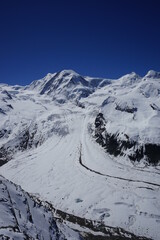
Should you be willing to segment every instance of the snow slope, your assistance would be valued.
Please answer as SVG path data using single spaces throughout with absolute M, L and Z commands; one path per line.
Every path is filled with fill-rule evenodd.
M 140 161 L 131 162 L 128 157 L 135 149 L 123 150 L 123 155 L 115 156 L 107 153 L 105 149 L 96 142 L 95 135 L 95 120 L 99 112 L 104 115 L 104 140 L 108 133 L 116 135 L 118 140 L 124 140 L 126 135 L 139 146 L 150 143 L 159 145 L 160 129 L 158 123 L 160 118 L 159 111 L 160 78 L 158 74 L 152 71 L 142 78 L 134 73 L 129 74 L 117 80 L 98 79 L 81 76 L 69 70 L 47 75 L 44 79 L 39 80 L 24 88 L 15 89 L 15 87 L 1 85 L 1 91 L 7 91 L 13 99 L 6 99 L 5 104 L 11 104 L 13 108 L 9 111 L 4 109 L 6 114 L 1 113 L 0 150 L 2 164 L 7 161 L 0 169 L 1 174 L 15 183 L 20 185 L 27 191 L 44 200 L 51 202 L 56 208 L 78 216 L 102 222 L 107 226 L 120 227 L 137 235 L 144 236 L 154 239 L 159 240 L 160 230 L 160 207 L 159 203 L 160 195 L 160 165 L 149 165 L 145 158 Z M 81 94 L 87 91 L 87 95 Z M 62 98 L 64 101 L 56 101 Z
M 55 219 L 51 210 L 45 206 L 43 206 L 40 202 L 38 203 L 30 196 L 26 193 L 18 186 L 10 182 L 1 176 L 0 177 L 0 239 L 13 239 L 17 240 L 26 239 L 52 239 L 56 240 L 75 239 L 80 239 L 80 235 L 65 225 L 65 228 L 62 223 L 60 224 L 57 219 Z

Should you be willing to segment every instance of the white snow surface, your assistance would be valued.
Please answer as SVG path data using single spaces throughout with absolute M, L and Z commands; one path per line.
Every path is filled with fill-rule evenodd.
M 39 197 L 52 203 L 56 208 L 72 214 L 94 220 L 102 220 L 107 226 L 120 227 L 137 235 L 149 237 L 155 240 L 159 240 L 160 232 L 160 166 L 146 166 L 140 163 L 133 164 L 122 156 L 115 158 L 106 153 L 104 149 L 95 142 L 94 136 L 94 122 L 98 113 L 102 112 L 106 120 L 106 130 L 111 133 L 119 133 L 123 140 L 125 133 L 132 139 L 142 143 L 160 143 L 160 79 L 158 74 L 148 73 L 143 79 L 134 73 L 129 74 L 117 80 L 112 80 L 83 77 L 71 70 L 65 70 L 59 73 L 49 74 L 44 78 L 34 82 L 25 88 L 5 85 L 0 85 L 0 107 L 4 112 L 0 113 L 0 130 L 7 130 L 0 140 L 0 146 L 6 145 L 11 146 L 14 153 L 12 160 L 0 167 L 0 174 L 17 184 L 21 185 L 23 189 Z M 33 146 L 24 151 L 16 151 L 16 145 L 19 141 L 19 137 L 27 128 L 34 134 Z M 134 113 L 129 113 L 125 109 L 132 109 Z M 10 98 L 4 91 L 10 94 Z M 7 108 L 10 103 L 12 107 Z
M 66 239 L 71 240 L 76 240 L 81 238 L 78 233 L 74 231 L 66 225 L 57 221 L 54 216 L 51 210 L 45 206 L 40 203 L 35 202 L 33 198 L 21 189 L 21 187 L 14 184 L 4 178 L 4 177 L 0 176 L 0 239 L 26 240 L 27 239 L 44 239 L 62 240 Z

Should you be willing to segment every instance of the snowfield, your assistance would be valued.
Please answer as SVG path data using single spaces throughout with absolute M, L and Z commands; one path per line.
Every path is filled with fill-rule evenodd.
M 150 164 L 145 156 L 139 161 L 131 161 L 128 156 L 134 153 L 135 147 L 123 150 L 123 154 L 116 155 L 108 153 L 105 148 L 96 142 L 95 133 L 95 120 L 99 112 L 104 116 L 104 130 L 101 135 L 105 140 L 106 133 L 115 135 L 119 141 L 129 139 L 137 144 L 136 147 L 143 146 L 144 150 L 147 144 L 154 144 L 159 147 L 160 141 L 160 74 L 150 70 L 143 79 L 134 73 L 129 74 L 117 80 L 98 79 L 81 76 L 73 71 L 65 70 L 59 73 L 47 75 L 44 79 L 36 81 L 26 87 L 0 85 L 0 145 L 0 170 L 0 174 L 6 178 L 19 185 L 26 191 L 33 194 L 43 200 L 52 203 L 55 208 L 80 217 L 103 222 L 107 226 L 120 227 L 138 236 L 144 236 L 155 240 L 159 240 L 160 232 L 160 161 L 155 164 Z M 160 152 L 156 153 L 156 161 L 158 156 L 160 160 Z

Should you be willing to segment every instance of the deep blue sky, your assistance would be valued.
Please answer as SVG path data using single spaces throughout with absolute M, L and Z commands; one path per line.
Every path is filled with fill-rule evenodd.
M 64 69 L 72 69 L 83 75 L 97 76 L 101 77 L 116 78 L 133 71 L 143 76 L 150 68 L 160 72 L 160 0 L 150 0 L 59 0 L 0 0 L 0 82 L 5 82 L 9 84 L 19 84 L 24 85 L 30 83 L 32 80 L 41 78 L 49 72 L 55 72 Z

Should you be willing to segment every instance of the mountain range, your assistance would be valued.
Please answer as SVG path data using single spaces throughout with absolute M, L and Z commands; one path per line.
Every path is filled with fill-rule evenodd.
M 59 232 L 59 239 L 97 239 L 117 239 L 141 239 L 145 238 L 159 240 L 160 208 L 159 202 L 160 194 L 160 73 L 152 70 L 142 77 L 133 72 L 118 79 L 95 78 L 81 75 L 72 70 L 64 70 L 53 74 L 49 73 L 44 78 L 37 80 L 26 86 L 0 84 L 0 169 L 2 189 L 5 189 L 2 200 L 2 212 L 7 213 L 9 217 L 0 222 L 8 221 L 7 230 L 3 231 L 3 224 L 0 225 L 0 236 L 5 237 L 11 229 L 13 235 L 20 236 L 20 239 L 27 239 L 26 235 L 35 239 L 46 239 L 54 239 L 55 233 Z M 28 206 L 32 207 L 42 201 L 44 209 L 37 207 L 37 216 L 43 215 L 41 222 L 45 221 L 47 232 L 40 233 L 40 229 L 37 225 L 37 218 L 32 222 L 24 222 L 30 217 L 27 212 Z M 61 224 L 56 221 L 57 216 L 53 213 L 53 222 L 49 224 L 52 214 L 45 211 L 48 206 L 60 211 Z M 12 221 L 13 217 L 16 219 L 11 207 L 18 212 L 23 212 L 23 221 L 20 219 Z M 9 195 L 22 196 L 22 200 L 14 200 L 15 204 L 10 200 Z M 16 201 L 23 201 L 19 209 Z M 68 222 L 66 215 L 73 220 Z M 19 226 L 15 225 L 16 221 L 20 222 Z M 82 224 L 84 219 L 88 224 Z M 26 223 L 27 229 L 23 230 Z

